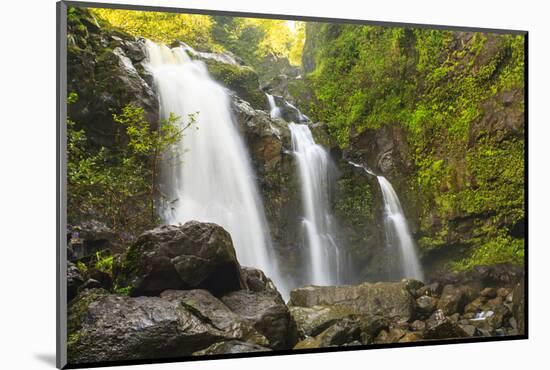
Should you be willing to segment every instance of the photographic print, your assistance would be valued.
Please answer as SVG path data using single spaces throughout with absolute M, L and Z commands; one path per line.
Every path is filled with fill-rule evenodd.
M 74 3 L 60 5 L 63 78 L 61 124 L 66 206 L 61 213 L 64 301 L 61 318 L 67 367 L 293 353 L 526 338 L 526 41 L 526 32 L 215 12 Z

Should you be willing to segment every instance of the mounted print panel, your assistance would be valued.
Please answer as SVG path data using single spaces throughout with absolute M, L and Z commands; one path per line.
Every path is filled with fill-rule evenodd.
M 526 338 L 526 62 L 526 32 L 235 13 L 64 2 L 59 4 L 60 186 L 59 331 L 58 366 L 77 367 L 327 351 Z

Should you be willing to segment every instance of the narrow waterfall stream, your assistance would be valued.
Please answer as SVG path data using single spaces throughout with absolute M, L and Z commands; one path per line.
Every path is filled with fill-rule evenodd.
M 287 287 L 280 275 L 273 251 L 263 207 L 255 182 L 246 147 L 232 118 L 229 98 L 224 88 L 211 78 L 204 63 L 197 60 L 191 60 L 184 48 L 178 47 L 172 49 L 147 40 L 148 68 L 153 75 L 160 100 L 161 115 L 165 119 L 171 111 L 185 122 L 189 114 L 196 114 L 196 124 L 184 132 L 184 137 L 175 150 L 180 154 L 166 159 L 167 164 L 162 170 L 161 189 L 167 198 L 162 211 L 162 217 L 165 223 L 177 223 L 195 220 L 218 223 L 231 234 L 238 258 L 242 265 L 260 268 L 272 279 L 283 296 L 288 297 Z
M 413 239 L 411 234 L 399 199 L 391 183 L 383 176 L 379 176 L 367 167 L 360 164 L 349 161 L 351 165 L 362 169 L 368 174 L 376 177 L 381 190 L 384 204 L 384 226 L 387 248 L 391 250 L 397 248 L 400 268 L 400 277 L 413 278 L 422 281 L 424 277 Z
M 309 283 L 319 285 L 330 285 L 339 284 L 342 271 L 342 263 L 344 259 L 335 240 L 334 220 L 330 210 L 329 195 L 334 168 L 330 157 L 323 147 L 315 143 L 310 128 L 305 124 L 288 123 L 292 139 L 292 146 L 299 170 L 304 217 L 303 224 L 310 257 L 310 276 Z
M 402 269 L 402 277 L 412 278 L 423 281 L 423 274 L 412 236 L 409 230 L 408 224 L 398 197 L 391 183 L 384 176 L 376 176 L 382 192 L 384 203 L 385 212 L 384 223 L 386 235 L 386 241 L 388 248 L 397 247 L 399 251 L 399 255 Z

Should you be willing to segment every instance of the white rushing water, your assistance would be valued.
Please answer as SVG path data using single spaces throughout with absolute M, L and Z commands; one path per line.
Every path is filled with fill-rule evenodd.
M 385 212 L 384 219 L 384 223 L 386 234 L 386 241 L 389 248 L 397 247 L 401 261 L 402 273 L 402 277 L 411 278 L 423 281 L 423 274 L 413 239 L 411 234 L 402 208 L 400 202 L 394 189 L 390 182 L 384 176 L 377 176 L 383 197 Z
M 340 251 L 334 239 L 333 218 L 329 206 L 329 194 L 331 183 L 333 165 L 329 156 L 322 146 L 315 143 L 309 127 L 304 124 L 289 123 L 289 127 L 291 134 L 293 151 L 297 161 L 301 184 L 301 191 L 304 216 L 303 223 L 310 259 L 310 274 L 308 283 L 319 285 L 331 285 L 338 284 L 343 270 L 342 262 L 345 258 Z
M 281 110 L 276 104 L 273 95 L 266 93 L 267 99 L 268 97 L 268 101 L 270 108 L 270 115 L 271 119 L 281 118 Z
M 283 296 L 288 296 L 286 285 L 279 275 L 272 247 L 263 207 L 254 180 L 254 176 L 245 145 L 232 118 L 229 97 L 224 88 L 211 78 L 203 61 L 190 60 L 185 47 L 170 48 L 147 41 L 148 67 L 154 77 L 160 100 L 161 115 L 165 119 L 171 111 L 185 122 L 190 114 L 196 114 L 196 124 L 184 131 L 184 137 L 175 149 L 180 156 L 169 155 L 166 159 L 167 164 L 162 170 L 161 187 L 166 197 L 162 217 L 166 223 L 181 223 L 191 220 L 216 223 L 225 228 L 231 235 L 241 265 L 260 268 L 272 279 Z

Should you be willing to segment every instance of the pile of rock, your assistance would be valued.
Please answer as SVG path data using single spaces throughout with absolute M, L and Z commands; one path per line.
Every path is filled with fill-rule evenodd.
M 397 343 L 439 339 L 518 335 L 524 333 L 524 286 L 522 281 L 511 282 L 508 286 L 494 287 L 482 287 L 478 281 L 443 285 L 438 282 L 427 285 L 415 280 L 404 280 L 400 282 L 364 283 L 356 286 L 324 287 L 309 286 L 292 291 L 289 307 L 296 324 L 300 340 L 294 348 L 298 349 L 348 345 L 364 345 L 384 343 Z
M 296 340 L 296 332 L 288 309 L 272 282 L 259 270 L 239 267 L 230 235 L 217 224 L 192 222 L 181 225 L 163 226 L 142 234 L 120 259 L 114 275 L 117 288 L 123 288 L 129 294 L 117 294 L 102 288 L 80 287 L 78 295 L 69 303 L 68 324 L 68 356 L 71 363 L 160 358 L 179 356 L 262 351 L 292 347 Z M 72 280 L 78 280 L 72 265 L 69 272 Z

